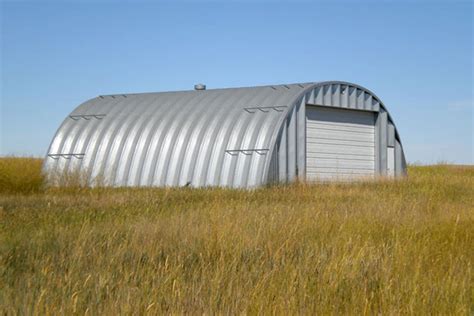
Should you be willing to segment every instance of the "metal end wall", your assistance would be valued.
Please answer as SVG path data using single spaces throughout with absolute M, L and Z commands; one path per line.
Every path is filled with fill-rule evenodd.
M 268 178 L 275 182 L 285 183 L 295 181 L 296 179 L 305 180 L 306 172 L 306 105 L 338 108 L 374 112 L 376 119 L 375 142 L 375 153 L 376 173 L 383 176 L 388 175 L 387 160 L 387 152 L 394 151 L 394 169 L 393 176 L 401 176 L 406 174 L 406 163 L 400 137 L 393 121 L 386 108 L 377 96 L 365 88 L 351 83 L 334 81 L 317 83 L 310 86 L 296 99 L 288 112 L 278 132 L 274 148 L 277 153 L 271 163 Z
M 405 161 L 399 137 L 391 119 L 382 103 L 373 94 L 358 86 L 339 82 L 328 82 L 242 88 L 100 96 L 84 103 L 74 110 L 63 122 L 53 139 L 44 163 L 44 169 L 48 174 L 79 173 L 92 185 L 98 182 L 111 186 L 222 186 L 238 188 L 256 187 L 269 183 L 293 181 L 297 177 L 304 179 L 305 169 L 305 104 L 314 104 L 352 108 L 385 113 L 378 126 L 382 130 L 388 127 L 386 141 L 380 140 L 380 148 L 393 145 L 397 154 L 397 175 L 405 172 Z M 380 172 L 383 172 L 384 159 L 380 156 Z

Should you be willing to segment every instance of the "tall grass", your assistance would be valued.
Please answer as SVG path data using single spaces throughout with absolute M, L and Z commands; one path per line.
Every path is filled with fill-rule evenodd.
M 6 190 L 2 187 L 0 197 L 0 314 L 36 314 L 201 313 L 415 314 L 469 314 L 473 312 L 474 207 L 474 167 L 443 166 L 410 167 L 408 179 L 393 181 L 382 180 L 370 183 L 278 186 L 251 191 L 216 189 L 158 189 L 54 188 Z M 12 160 L 2 166 L 1 173 L 17 164 L 28 164 L 24 161 Z
M 0 193 L 28 193 L 37 192 L 43 189 L 43 184 L 44 180 L 41 172 L 42 160 L 37 158 L 23 158 L 9 157 L 1 158 L 0 156 Z

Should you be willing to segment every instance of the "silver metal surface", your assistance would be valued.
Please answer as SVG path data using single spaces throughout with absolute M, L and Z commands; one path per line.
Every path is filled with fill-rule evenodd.
M 387 144 L 395 144 L 395 175 L 404 174 L 406 169 L 404 154 L 396 127 L 381 101 L 371 92 L 359 86 L 343 82 L 323 82 L 242 88 L 199 90 L 155 93 L 104 95 L 85 102 L 75 109 L 63 122 L 53 139 L 44 163 L 44 169 L 47 173 L 80 172 L 93 184 L 95 179 L 100 178 L 102 184 L 113 186 L 221 186 L 244 188 L 260 186 L 270 182 L 286 182 L 306 177 L 306 144 L 305 111 L 306 104 L 366 111 L 372 111 L 377 117 L 383 112 L 386 117 L 385 122 L 376 123 L 376 137 L 380 144 L 376 144 L 377 171 L 383 173 L 379 166 L 387 166 Z M 75 157 L 73 153 L 80 153 L 82 159 L 57 159 L 61 157 Z M 386 131 L 391 124 L 393 131 Z M 383 133 L 385 140 L 379 139 Z

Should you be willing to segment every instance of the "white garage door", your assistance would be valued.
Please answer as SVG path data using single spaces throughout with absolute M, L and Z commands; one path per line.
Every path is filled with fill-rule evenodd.
M 374 124 L 375 118 L 372 112 L 357 111 L 341 109 L 307 106 L 306 111 L 307 145 L 307 181 L 324 180 L 345 180 L 359 178 L 373 177 L 375 168 Z

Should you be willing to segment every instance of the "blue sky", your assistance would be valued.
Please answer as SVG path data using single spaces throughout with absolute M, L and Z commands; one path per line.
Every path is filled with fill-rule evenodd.
M 1 6 L 1 133 L 0 154 L 30 155 L 41 156 L 45 154 L 50 141 L 61 122 L 77 105 L 92 97 L 103 94 L 179 90 L 191 89 L 196 82 L 204 82 L 210 88 L 334 80 L 350 81 L 369 88 L 383 100 L 394 118 L 409 162 L 432 163 L 443 161 L 473 165 L 473 4 L 469 1 L 253 1 L 206 2 L 202 1 L 148 2 L 140 1 L 66 1 L 2 1 Z

